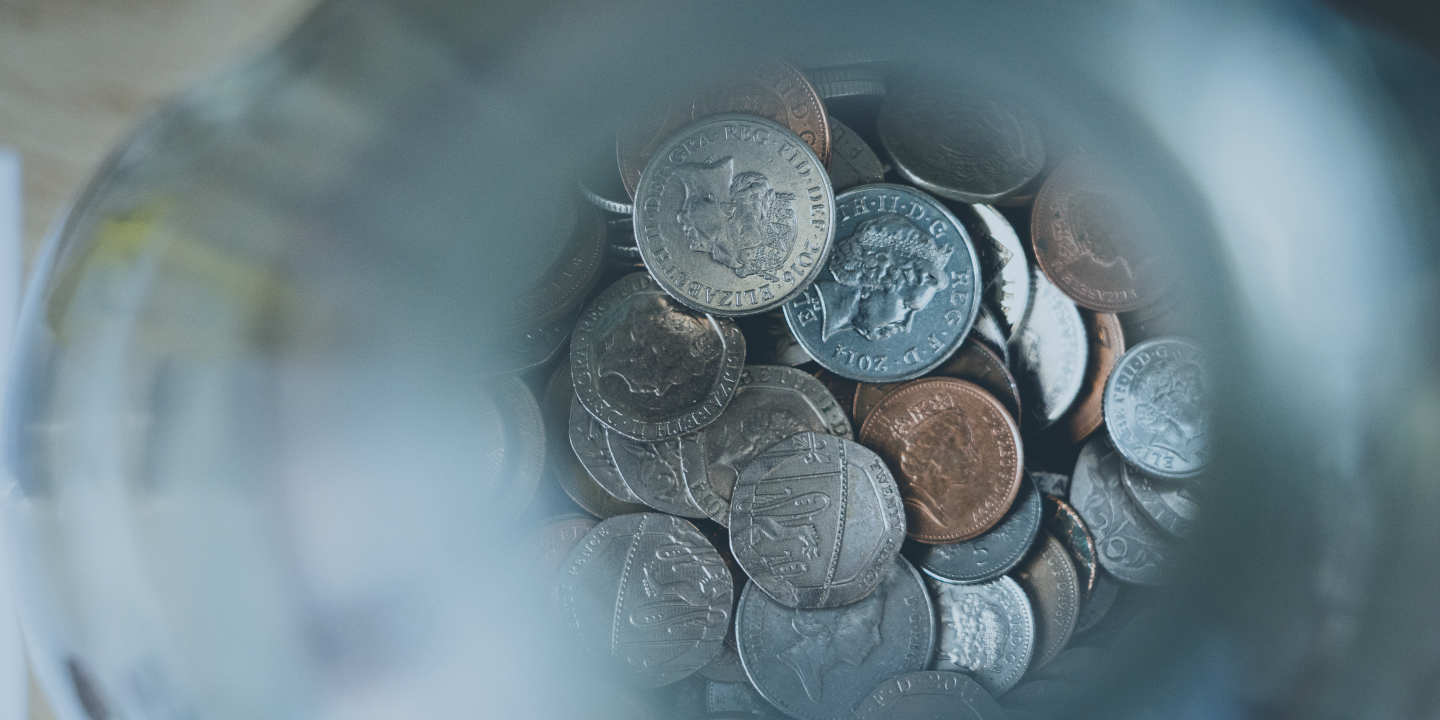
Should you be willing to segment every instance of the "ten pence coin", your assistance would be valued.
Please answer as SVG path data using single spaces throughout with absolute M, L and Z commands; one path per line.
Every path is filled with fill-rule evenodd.
M 954 543 L 974 538 L 998 523 L 1014 501 L 1023 479 L 1023 452 L 1018 428 L 999 401 L 972 383 L 950 378 L 928 378 L 908 384 L 885 397 L 861 426 L 860 442 L 875 449 L 890 466 L 901 487 L 904 498 L 909 538 L 932 544 Z
M 1209 399 L 1210 385 L 1204 353 L 1198 346 L 1177 338 L 1155 338 L 1141 343 L 1127 351 L 1110 375 L 1104 398 L 1104 415 L 1107 429 L 1116 449 L 1132 464 L 1144 472 L 1165 479 L 1189 478 L 1201 472 L 1209 458 Z
M 906 674 L 888 679 L 875 688 L 857 708 L 854 720 L 902 720 L 940 718 L 948 720 L 1006 720 L 1007 715 L 992 696 L 975 680 L 958 673 L 938 671 L 925 671 Z
M 993 580 L 1014 568 L 1026 555 L 1040 529 L 1042 520 L 1042 503 L 1040 494 L 1028 478 L 1021 485 L 1019 493 L 1002 519 L 993 527 L 978 537 L 957 543 L 942 545 L 916 543 L 906 551 L 908 556 L 928 576 L 947 583 L 968 584 Z
M 974 679 L 991 694 L 1000 695 L 1018 683 L 1028 667 L 1035 644 L 1035 624 L 1030 602 L 1021 587 L 1010 577 L 1000 577 L 984 583 L 965 585 L 948 584 L 927 578 L 927 584 L 934 598 L 939 622 L 937 655 L 932 667 L 937 670 L 962 672 Z
M 1012 575 L 1029 596 L 1035 613 L 1036 633 L 1036 645 L 1031 667 L 1038 668 L 1050 661 L 1069 641 L 1078 620 L 1082 595 L 1075 567 L 1061 543 L 1044 531 L 1030 556 Z
M 1163 567 L 1170 543 L 1166 536 L 1151 523 L 1135 505 L 1123 487 L 1124 460 L 1105 436 L 1096 436 L 1086 443 L 1080 454 L 1072 477 L 1069 501 L 1080 514 L 1095 539 L 1099 564 L 1115 578 L 1124 582 L 1158 586 L 1163 580 Z

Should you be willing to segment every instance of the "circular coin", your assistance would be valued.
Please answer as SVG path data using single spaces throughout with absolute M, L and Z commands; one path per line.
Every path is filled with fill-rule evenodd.
M 972 678 L 993 695 L 1003 694 L 1017 683 L 1026 671 L 1035 645 L 1035 623 L 1030 603 L 1021 587 L 1010 577 L 1000 577 L 984 583 L 965 585 L 955 585 L 930 579 L 926 581 L 934 599 L 939 622 L 937 655 L 932 667 L 937 670 L 962 672 Z
M 798 720 L 849 720 L 856 706 L 878 682 L 899 674 L 925 669 L 935 650 L 936 621 L 931 601 L 918 573 L 905 560 L 895 557 L 883 568 L 884 583 L 863 599 L 845 606 L 818 610 L 795 609 L 778 603 L 751 583 L 742 594 L 737 620 L 740 656 L 747 673 L 760 694 L 773 705 Z
M 1190 484 L 1154 478 L 1126 465 L 1122 469 L 1122 482 L 1137 506 L 1161 529 L 1176 537 L 1185 537 L 1190 534 L 1199 512 L 1199 507 L 1193 496 Z
M 1074 631 L 1080 610 L 1081 594 L 1075 567 L 1061 543 L 1047 533 L 1043 533 L 1030 556 L 1012 575 L 1030 597 L 1035 614 L 1036 632 L 1036 647 L 1031 668 L 1041 668 L 1067 644 Z
M 594 207 L 571 201 L 576 208 L 576 225 L 566 241 L 549 243 L 538 242 L 533 245 L 544 247 L 548 245 L 556 248 L 552 262 L 539 277 L 516 294 L 513 305 L 527 323 L 544 325 L 569 315 L 593 288 L 599 279 L 605 247 L 606 227 L 603 215 Z M 505 277 L 522 276 L 531 268 L 517 268 L 510 274 L 503 265 L 490 270 Z
M 737 682 L 721 682 L 711 681 L 706 684 L 705 706 L 708 713 L 720 713 L 731 712 L 746 713 L 748 718 L 752 718 L 768 716 L 773 717 L 778 716 L 775 710 L 753 687 L 746 677 Z
M 781 441 L 760 452 L 741 472 L 731 498 L 730 531 L 731 547 L 737 561 L 755 584 L 781 605 L 804 608 L 829 608 L 856 602 L 870 593 L 882 582 L 905 537 L 905 522 L 899 491 L 885 465 L 876 454 L 848 439 L 807 431 Z
M 1125 336 L 1117 315 L 1083 310 L 1081 316 L 1086 328 L 1089 350 L 1081 393 L 1061 420 L 1056 423 L 1054 430 L 1063 431 L 1065 441 L 1073 445 L 1083 441 L 1099 428 L 1103 421 L 1103 397 L 1106 383 L 1113 369 L 1125 351 Z
M 616 464 L 609 445 L 607 431 L 603 425 L 585 410 L 579 399 L 572 394 L 569 428 L 569 440 L 575 455 L 593 479 L 608 493 L 618 500 L 628 503 L 638 503 L 642 500 L 627 486 Z
M 701 461 L 683 466 L 685 483 L 690 495 L 707 516 L 724 525 L 729 525 L 730 500 L 739 472 L 763 450 L 788 437 L 804 432 L 826 433 L 848 439 L 853 436 L 850 422 L 834 398 L 819 380 L 802 371 L 782 366 L 751 365 L 742 370 L 741 380 L 729 405 L 718 420 L 697 432 L 693 438 L 700 448 L 695 456 Z
M 1204 354 L 1195 344 L 1176 338 L 1156 338 L 1143 342 L 1127 351 L 1111 373 L 1104 395 L 1104 417 L 1110 438 L 1124 458 L 1145 473 L 1166 479 L 1189 478 L 1201 472 L 1209 458 L 1209 379 Z
M 617 136 L 617 156 L 622 179 L 631 197 L 636 197 L 643 170 L 657 150 L 681 128 L 701 119 L 722 114 L 742 113 L 765 118 L 785 126 L 807 144 L 823 164 L 829 162 L 831 138 L 827 115 L 820 97 L 805 76 L 788 63 L 775 61 L 751 68 L 704 89 L 693 97 L 681 99 L 667 107 L 621 129 Z
M 829 123 L 831 128 L 833 149 L 828 170 L 833 191 L 837 193 L 855 186 L 882 182 L 885 170 L 884 166 L 871 148 L 855 132 L 833 117 L 829 117 Z
M 1027 432 L 1042 430 L 1060 419 L 1074 402 L 1083 385 L 1089 351 L 1084 323 L 1075 304 L 1042 276 L 1036 273 L 1033 278 L 1037 285 L 1035 299 L 1030 316 L 1015 343 L 1017 352 L 1014 357 L 1015 374 L 1025 400 Z
M 1117 313 L 1136 310 L 1161 298 L 1165 284 L 1157 247 L 1161 234 L 1159 221 L 1125 184 L 1113 173 L 1102 170 L 1091 158 L 1078 154 L 1057 166 L 1041 187 L 1032 210 L 1031 231 L 1036 260 L 1046 276 L 1078 304 L 1099 312 Z
M 971 332 L 971 336 L 980 340 L 1008 361 L 1009 355 L 1008 348 L 1013 341 L 1007 339 L 1007 335 L 1001 327 L 992 310 L 986 305 L 982 303 Z
M 948 583 L 969 584 L 993 580 L 1011 570 L 1025 557 L 1041 527 L 1042 515 L 1041 496 L 1029 479 L 1021 483 L 1019 491 L 1010 508 L 996 525 L 978 537 L 958 543 L 942 545 L 916 544 L 908 556 L 926 575 Z
M 562 571 L 559 592 L 561 610 L 567 624 L 577 632 L 583 648 L 633 684 L 644 687 L 659 687 L 681 679 L 703 667 L 718 653 L 728 625 L 733 599 L 731 576 L 717 552 L 695 528 L 684 520 L 654 513 L 639 513 L 607 519 L 591 530 L 571 554 Z
M 1032 278 L 1024 247 L 1012 225 L 992 206 L 981 204 L 957 204 L 950 207 L 968 229 L 980 259 L 984 302 L 993 310 L 997 320 L 1002 321 L 1006 342 L 1014 340 L 1022 328 L 1032 302 Z
M 478 422 L 476 457 L 481 458 L 475 477 L 488 489 L 483 507 L 495 519 L 505 521 L 513 519 L 533 498 L 544 468 L 546 437 L 544 423 L 537 401 L 524 382 L 517 377 L 492 378 L 477 397 L 476 418 Z
M 1120 584 L 1104 571 L 1100 570 L 1096 575 L 1096 581 L 1094 590 L 1090 596 L 1082 605 L 1075 632 L 1077 634 L 1087 631 L 1097 625 L 1105 616 L 1113 605 L 1120 590 Z
M 1045 529 L 1053 536 L 1060 540 L 1069 552 L 1074 561 L 1083 597 L 1088 598 L 1094 590 L 1099 570 L 1096 548 L 1094 540 L 1077 511 L 1067 503 L 1054 497 L 1044 497 Z
M 552 520 L 529 535 L 523 546 L 526 558 L 525 567 L 532 569 L 535 578 L 541 583 L 546 597 L 554 606 L 558 608 L 557 581 L 562 568 L 570 553 L 590 530 L 598 524 L 594 518 L 577 515 L 571 515 Z
M 619 475 L 627 487 L 646 505 L 662 512 L 692 518 L 708 517 L 690 493 L 684 481 L 683 469 L 686 464 L 699 464 L 700 448 L 693 434 L 651 443 L 634 441 L 613 432 L 606 432 L 607 441 Z
M 582 314 L 571 339 L 570 365 L 576 392 L 586 410 L 609 428 L 628 438 L 644 441 L 662 440 L 693 431 L 716 419 L 729 401 L 739 380 L 744 354 L 744 338 L 733 322 L 696 313 L 675 302 L 647 275 L 636 272 L 617 281 L 599 295 Z
M 951 720 L 1006 720 L 1006 714 L 991 695 L 975 680 L 957 673 L 936 671 L 910 673 L 888 679 L 877 686 L 857 708 L 853 720 L 910 720 L 916 718 L 945 718 Z
M 810 75 L 819 96 L 826 101 L 859 96 L 883 96 L 887 93 L 883 74 L 878 67 L 862 66 L 819 68 L 811 71 Z M 842 149 L 836 137 L 836 122 L 832 116 L 830 119 L 833 147 L 831 163 Z
M 1013 378 L 1002 360 L 982 342 L 972 336 L 966 338 L 959 350 L 940 368 L 930 374 L 935 376 L 952 377 L 973 382 L 1000 400 L 1013 419 L 1019 417 L 1020 405 L 1019 391 Z M 854 418 L 860 424 L 888 393 L 902 386 L 902 383 L 859 383 L 855 389 L 854 402 Z
M 1068 475 L 1050 472 L 1032 470 L 1028 473 L 1041 492 L 1047 495 L 1062 499 L 1069 498 L 1070 479 Z
M 645 169 L 636 197 L 635 234 L 641 255 L 655 280 L 679 301 L 702 312 L 730 316 L 754 314 L 777 308 L 804 290 L 820 272 L 831 251 L 834 237 L 834 197 L 824 165 L 811 149 L 781 125 L 762 118 L 739 115 L 722 115 L 702 120 L 679 131 L 659 149 Z
M 1019 108 L 1006 106 L 999 102 L 909 83 L 893 89 L 886 97 L 875 127 L 897 170 L 916 186 L 942 197 L 967 203 L 987 203 L 1000 200 L 1024 188 L 1044 167 L 1044 143 L 1037 124 Z
M 1160 584 L 1163 578 L 1163 565 L 1169 543 L 1163 533 L 1142 517 L 1143 512 L 1136 507 L 1122 486 L 1123 460 L 1103 435 L 1089 440 L 1079 455 L 1072 477 L 1070 500 L 1093 535 L 1100 565 L 1117 579 L 1124 582 L 1151 585 Z
M 1023 478 L 1023 453 L 1018 429 L 1000 402 L 974 384 L 951 378 L 928 378 L 908 384 L 885 397 L 866 419 L 859 434 L 860 441 L 883 456 L 902 487 L 909 537 L 936 545 L 972 539 L 997 524 L 1014 501 Z
M 978 260 L 965 229 L 948 209 L 932 198 L 906 186 L 874 183 L 849 190 L 836 198 L 835 248 L 826 267 L 803 294 L 784 305 L 786 320 L 798 340 L 821 366 L 845 377 L 868 382 L 891 382 L 916 378 L 939 366 L 954 352 L 969 331 L 980 308 Z

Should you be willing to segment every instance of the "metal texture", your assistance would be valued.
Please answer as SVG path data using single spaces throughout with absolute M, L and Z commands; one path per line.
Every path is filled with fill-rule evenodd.
M 833 117 L 829 119 L 831 129 L 833 148 L 828 170 L 834 192 L 838 193 L 856 186 L 882 182 L 886 168 L 872 149 L 855 132 Z
M 1010 508 L 996 525 L 978 537 L 958 543 L 939 545 L 915 543 L 906 555 L 928 576 L 947 583 L 968 584 L 992 580 L 1010 571 L 1026 556 L 1041 527 L 1043 514 L 1041 496 L 1029 479 L 1022 482 L 1018 493 Z
M 870 695 L 858 706 L 854 720 L 907 720 L 925 718 L 957 720 L 1006 720 L 1007 715 L 994 699 L 979 683 L 961 674 L 937 671 L 909 673 L 888 679 L 875 688 Z
M 1044 523 L 1046 531 L 1061 542 L 1069 552 L 1074 562 L 1083 596 L 1088 599 L 1094 590 L 1100 570 L 1098 564 L 1097 551 L 1094 539 L 1077 511 L 1066 502 L 1057 498 L 1046 496 L 1044 500 Z
M 1081 391 L 1064 416 L 1052 428 L 1055 440 L 1076 444 L 1085 440 L 1103 424 L 1103 398 L 1107 380 L 1126 348 L 1124 331 L 1117 315 L 1086 310 L 1080 313 L 1086 329 L 1089 351 Z
M 1193 495 L 1192 484 L 1153 477 L 1128 466 L 1122 467 L 1122 479 L 1124 487 L 1139 508 L 1161 529 L 1173 536 L 1181 538 L 1188 536 L 1193 530 L 1193 526 L 1199 515 L 1199 506 Z
M 609 444 L 607 429 L 587 411 L 572 393 L 568 429 L 569 442 L 575 456 L 598 485 L 616 499 L 626 503 L 638 503 L 642 500 L 627 486 L 617 466 Z
M 1119 581 L 1156 586 L 1162 582 L 1165 558 L 1170 551 L 1170 542 L 1134 504 L 1123 487 L 1124 460 L 1106 437 L 1098 436 L 1089 440 L 1080 453 L 1072 479 L 1070 502 L 1080 514 L 1095 539 L 1099 564 Z
M 690 493 L 684 481 L 683 468 L 687 462 L 694 464 L 699 463 L 699 446 L 693 434 L 651 443 L 634 441 L 613 432 L 606 432 L 606 438 L 617 470 L 625 485 L 646 505 L 662 512 L 689 518 L 702 518 L 708 516 Z
M 1010 222 L 993 207 L 985 204 L 964 204 L 957 203 L 949 206 L 967 228 L 980 258 L 984 302 L 1002 324 L 1007 342 L 1015 339 L 1027 319 L 1033 296 L 1032 277 L 1024 246 Z
M 1061 543 L 1047 533 L 1042 533 L 1030 557 L 1015 570 L 1011 575 L 1028 594 L 1035 614 L 1036 638 L 1035 650 L 1031 663 L 1032 668 L 1042 667 L 1066 645 L 1073 633 L 1079 615 L 1082 598 L 1075 567 Z
M 1025 402 L 1026 415 L 1021 422 L 1027 427 L 1027 432 L 1043 430 L 1064 416 L 1082 389 L 1089 353 L 1085 325 L 1074 303 L 1037 272 L 1033 277 L 1037 285 L 1035 298 L 1029 318 L 1014 345 L 1013 368 Z
M 1177 338 L 1155 338 L 1139 344 L 1127 351 L 1110 375 L 1104 397 L 1104 416 L 1110 439 L 1127 461 L 1146 473 L 1168 479 L 1180 479 L 1195 476 L 1203 470 L 1209 458 L 1210 394 L 1211 385 L 1204 353 L 1198 346 Z
M 931 667 L 936 670 L 961 672 L 974 679 L 992 695 L 1001 695 L 1019 682 L 1029 666 L 1036 640 L 1035 621 L 1029 599 L 1016 581 L 1008 577 L 1000 577 L 984 583 L 965 585 L 950 584 L 927 578 L 927 585 L 934 599 L 939 623 L 936 659 Z

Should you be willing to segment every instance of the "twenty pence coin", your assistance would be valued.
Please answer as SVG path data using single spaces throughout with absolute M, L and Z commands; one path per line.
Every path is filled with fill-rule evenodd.
M 638 503 L 642 500 L 627 486 L 617 467 L 609 446 L 607 429 L 585 410 L 579 399 L 572 395 L 568 438 L 574 453 L 591 477 L 608 493 L 618 500 L 628 503 Z

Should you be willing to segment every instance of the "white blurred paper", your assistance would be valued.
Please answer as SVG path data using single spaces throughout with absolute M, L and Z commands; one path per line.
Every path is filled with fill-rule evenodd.
M 0 147 L 0 407 L 4 407 L 11 362 L 13 339 L 20 294 L 22 257 L 21 164 L 19 154 L 7 147 Z M 27 675 L 22 641 L 11 592 L 7 538 L 4 532 L 0 532 L 0 720 L 25 720 L 28 713 Z

